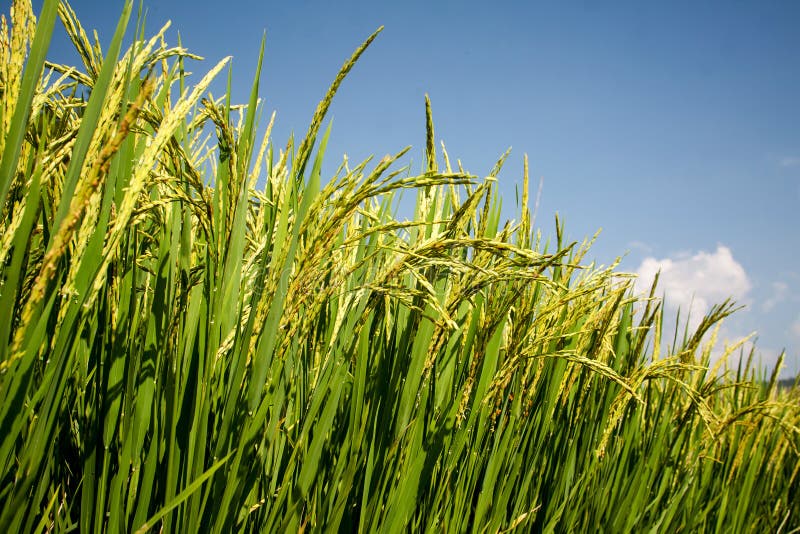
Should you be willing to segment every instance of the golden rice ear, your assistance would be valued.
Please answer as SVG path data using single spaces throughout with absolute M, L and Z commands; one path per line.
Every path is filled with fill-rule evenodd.
M 323 98 L 320 102 L 315 112 L 308 130 L 298 149 L 297 156 L 294 162 L 295 179 L 297 183 L 301 180 L 305 166 L 309 158 L 318 133 L 328 109 L 336 92 L 347 75 L 364 52 L 384 28 L 380 26 L 356 49 L 352 55 L 343 65 Z
M 20 92 L 23 74 L 23 70 L 33 42 L 36 29 L 36 19 L 34 15 L 30 0 L 13 0 L 10 11 L 10 27 L 4 13 L 0 19 L 0 80 L 2 84 L 3 99 L 2 104 L 2 136 L 0 136 L 0 153 L 3 149 L 4 141 L 12 120 Z
M 5 204 L 7 195 L 17 172 L 18 160 L 31 113 L 31 105 L 37 92 L 45 60 L 45 56 L 54 24 L 57 0 L 45 1 L 38 26 L 29 0 L 15 0 L 11 7 L 9 26 L 4 15 L 0 24 L 0 93 L 3 97 L 0 106 L 0 210 Z

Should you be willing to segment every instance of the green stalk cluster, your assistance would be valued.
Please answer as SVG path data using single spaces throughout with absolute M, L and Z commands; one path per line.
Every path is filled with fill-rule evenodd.
M 798 388 L 777 388 L 777 369 L 767 378 L 746 358 L 731 368 L 712 356 L 719 322 L 735 309 L 729 301 L 713 308 L 697 328 L 663 349 L 659 299 L 634 295 L 631 277 L 583 262 L 592 242 L 565 243 L 560 220 L 551 242 L 530 226 L 526 159 L 519 222 L 501 222 L 496 180 L 507 153 L 484 179 L 452 167 L 444 145 L 437 156 L 430 101 L 426 100 L 425 171 L 417 174 L 397 163 L 410 150 L 351 166 L 346 158 L 333 176 L 322 178 L 322 165 L 330 130 L 320 131 L 335 91 L 380 29 L 355 51 L 324 96 L 302 141 L 276 147 L 268 132 L 258 139 L 260 54 L 248 105 L 232 105 L 229 88 L 220 100 L 206 94 L 225 59 L 192 85 L 183 65 L 201 58 L 165 43 L 166 26 L 148 40 L 139 22 L 129 49 L 121 47 L 133 8 L 128 0 L 107 51 L 88 38 L 68 3 L 45 0 L 37 22 L 28 0 L 16 0 L 0 29 L 0 525 L 1 532 L 148 532 L 441 531 L 445 532 L 570 531 L 788 531 L 800 525 Z M 46 62 L 48 41 L 59 17 L 83 63 L 75 68 Z M 394 216 L 402 192 L 417 194 L 413 220 Z

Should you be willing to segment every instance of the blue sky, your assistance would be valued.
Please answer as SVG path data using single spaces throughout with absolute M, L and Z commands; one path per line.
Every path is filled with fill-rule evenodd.
M 190 69 L 199 75 L 224 56 L 233 55 L 234 100 L 245 103 L 263 31 L 268 33 L 261 92 L 268 110 L 278 110 L 274 138 L 282 145 L 291 131 L 304 134 L 316 105 L 345 59 L 380 24 L 386 27 L 342 86 L 329 115 L 335 120 L 327 155 L 333 167 L 345 152 L 352 161 L 393 152 L 412 144 L 414 166 L 419 166 L 424 142 L 424 93 L 431 96 L 437 136 L 468 170 L 482 177 L 509 146 L 514 149 L 499 180 L 509 218 L 513 216 L 515 188 L 521 183 L 523 153 L 529 154 L 532 178 L 544 180 L 537 225 L 551 235 L 555 211 L 565 219 L 568 237 L 579 240 L 603 229 L 592 256 L 603 265 L 626 253 L 621 268 L 647 276 L 661 267 L 670 310 L 693 303 L 699 311 L 729 294 L 748 307 L 726 322 L 722 337 L 732 340 L 756 330 L 762 361 L 772 363 L 782 347 L 788 349 L 784 377 L 800 371 L 800 146 L 800 2 L 618 2 L 600 7 L 595 3 L 475 2 L 167 1 L 147 1 L 149 34 L 170 19 L 169 44 L 176 44 L 178 30 L 185 46 L 209 60 Z M 122 3 L 77 0 L 72 4 L 87 29 L 98 28 L 103 44 L 109 41 Z M 50 49 L 53 58 L 67 57 L 67 42 L 57 34 Z

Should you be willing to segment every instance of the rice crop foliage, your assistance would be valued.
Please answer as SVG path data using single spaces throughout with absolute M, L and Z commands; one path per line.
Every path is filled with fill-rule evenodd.
M 464 171 L 435 140 L 430 102 L 425 106 L 424 171 L 399 164 L 408 151 L 351 165 L 345 158 L 333 176 L 322 176 L 326 144 L 325 114 L 339 85 L 378 32 L 369 37 L 345 64 L 320 103 L 304 138 L 276 146 L 264 124 L 258 86 L 263 45 L 248 103 L 236 106 L 227 93 L 215 99 L 207 89 L 228 63 L 206 66 L 182 46 L 167 46 L 167 26 L 149 38 L 128 0 L 107 50 L 84 31 L 69 3 L 45 0 L 37 18 L 28 0 L 15 0 L 0 33 L 0 532 L 101 532 L 476 531 L 788 531 L 800 525 L 798 390 L 777 388 L 777 369 L 768 377 L 747 359 L 734 367 L 710 368 L 718 324 L 735 309 L 730 301 L 714 307 L 696 330 L 662 344 L 662 311 L 659 299 L 634 296 L 631 277 L 584 261 L 591 242 L 566 243 L 560 221 L 550 241 L 531 225 L 526 161 L 518 221 L 501 222 L 497 178 L 506 156 L 483 179 Z M 82 62 L 74 67 L 47 62 L 49 37 L 60 19 Z M 414 218 L 404 221 L 394 215 L 402 192 L 416 198 Z M 125 30 L 133 20 L 136 37 L 124 47 Z

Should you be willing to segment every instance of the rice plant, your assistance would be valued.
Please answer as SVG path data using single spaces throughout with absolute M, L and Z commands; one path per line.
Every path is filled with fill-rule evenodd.
M 718 326 L 736 307 L 725 301 L 665 351 L 662 342 L 662 310 L 654 285 L 649 297 L 635 296 L 630 276 L 585 261 L 591 242 L 567 243 L 559 220 L 551 240 L 531 225 L 525 160 L 518 220 L 502 222 L 496 180 L 507 154 L 482 179 L 455 165 L 435 138 L 430 101 L 425 100 L 425 168 L 419 173 L 401 163 L 409 150 L 353 164 L 345 158 L 333 176 L 321 176 L 330 126 L 323 130 L 327 110 L 340 84 L 381 29 L 356 49 L 324 95 L 302 140 L 281 144 L 257 135 L 264 113 L 258 90 L 263 46 L 246 105 L 231 103 L 230 90 L 217 99 L 207 89 L 228 65 L 225 59 L 197 79 L 185 70 L 203 63 L 184 47 L 167 45 L 168 26 L 148 38 L 140 17 L 131 44 L 122 44 L 134 7 L 127 0 L 108 49 L 89 38 L 68 2 L 45 0 L 37 18 L 28 0 L 16 0 L 0 27 L 0 532 L 162 532 L 413 531 L 475 532 L 650 531 L 789 531 L 800 526 L 798 387 L 778 388 L 778 367 L 767 377 L 746 357 L 729 368 L 724 358 L 742 353 L 736 345 L 712 361 Z M 57 65 L 45 59 L 56 19 L 60 20 L 80 56 L 80 66 Z M 406 190 L 417 196 L 412 220 L 396 218 L 399 195 Z

